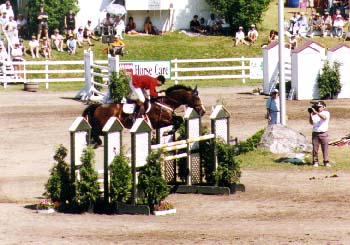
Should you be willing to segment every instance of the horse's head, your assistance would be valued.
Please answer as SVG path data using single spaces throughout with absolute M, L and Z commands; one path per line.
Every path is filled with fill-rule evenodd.
M 175 108 L 176 108 L 181 105 L 186 105 L 195 109 L 197 113 L 201 116 L 203 116 L 205 112 L 205 108 L 203 105 L 198 92 L 197 86 L 193 89 L 183 85 L 174 85 L 166 90 L 166 93 L 168 100 L 169 105 L 171 105 Z

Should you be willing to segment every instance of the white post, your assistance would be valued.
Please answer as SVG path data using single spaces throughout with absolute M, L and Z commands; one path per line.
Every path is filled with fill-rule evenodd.
M 245 83 L 245 70 L 244 66 L 245 64 L 244 60 L 244 56 L 241 57 L 242 61 L 241 63 L 242 67 L 242 82 Z
M 46 83 L 46 89 L 50 88 L 49 87 L 48 82 L 49 76 L 48 72 L 49 68 L 48 62 L 50 61 L 46 60 L 45 59 L 46 64 L 45 65 L 45 72 L 46 70 L 45 78 L 47 82 Z
M 279 81 L 280 87 L 279 85 L 280 93 L 280 115 L 281 123 L 282 125 L 286 125 L 286 105 L 285 84 L 285 68 L 284 49 L 285 45 L 284 32 L 284 1 L 282 0 L 278 0 L 278 26 L 279 52 Z
M 178 76 L 178 73 L 177 68 L 178 70 L 178 65 L 177 60 L 178 60 L 176 57 L 174 61 L 175 65 L 174 63 L 175 67 L 174 66 L 175 70 L 175 83 L 177 86 L 178 82 L 178 78 L 177 80 Z
M 76 98 L 78 98 L 82 100 L 86 100 L 89 99 L 92 85 L 91 78 L 92 80 L 92 72 L 91 65 L 93 62 L 93 52 L 91 51 L 84 50 L 84 64 L 85 80 L 85 84 L 83 88 L 79 91 L 75 97 Z

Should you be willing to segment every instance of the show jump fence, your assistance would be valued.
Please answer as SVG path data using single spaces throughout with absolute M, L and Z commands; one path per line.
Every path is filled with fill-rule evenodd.
M 203 175 L 201 171 L 200 158 L 198 151 L 199 141 L 210 140 L 212 149 L 210 153 L 215 163 L 214 170 L 216 169 L 215 140 L 219 138 L 228 144 L 229 140 L 229 114 L 225 108 L 221 105 L 217 105 L 214 109 L 210 116 L 211 124 L 211 133 L 206 135 L 200 135 L 200 117 L 193 108 L 187 108 L 184 118 L 186 126 L 186 139 L 172 142 L 151 145 L 151 126 L 142 118 L 137 119 L 130 131 L 131 137 L 131 164 L 133 180 L 132 199 L 132 203 L 135 204 L 138 197 L 137 188 L 137 181 L 140 167 L 145 166 L 147 158 L 151 151 L 160 150 L 164 156 L 166 164 L 163 168 L 163 175 L 168 183 L 176 181 L 177 175 L 177 170 L 176 159 L 182 158 L 186 158 L 186 166 L 188 170 L 188 174 L 186 180 L 186 185 L 181 188 L 198 188 L 195 186 L 203 183 Z M 108 167 L 112 163 L 114 156 L 120 154 L 122 145 L 122 134 L 123 126 L 117 118 L 111 117 L 103 128 L 104 138 L 104 169 L 98 170 L 104 177 L 99 181 L 104 183 L 102 190 L 105 202 L 109 202 L 109 178 Z M 89 137 L 91 128 L 87 121 L 82 117 L 78 117 L 69 128 L 71 141 L 71 167 L 72 179 L 79 178 L 79 171 L 81 164 L 80 158 L 84 149 L 89 143 Z M 215 187 L 218 189 L 217 193 L 228 194 L 230 189 Z M 168 152 L 186 149 L 185 152 L 178 154 L 175 152 L 171 154 Z M 211 186 L 210 193 L 214 193 L 213 188 L 216 188 Z M 206 193 L 204 189 L 202 193 Z

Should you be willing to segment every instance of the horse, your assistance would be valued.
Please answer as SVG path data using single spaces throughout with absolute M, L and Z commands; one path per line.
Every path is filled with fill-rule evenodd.
M 165 90 L 166 96 L 157 98 L 151 101 L 150 106 L 146 112 L 146 117 L 149 121 L 153 129 L 158 129 L 162 127 L 173 125 L 173 127 L 167 134 L 174 134 L 180 126 L 183 121 L 183 118 L 175 114 L 175 110 L 179 107 L 183 105 L 194 108 L 201 117 L 205 114 L 205 109 L 199 96 L 197 86 L 193 89 L 183 85 L 175 85 Z M 95 148 L 102 144 L 102 142 L 99 136 L 102 135 L 102 129 L 111 116 L 118 118 L 124 127 L 130 130 L 135 120 L 135 115 L 123 112 L 123 103 L 113 103 L 111 104 L 91 104 L 83 111 L 82 116 L 90 123 L 91 129 L 91 137 L 95 143 Z

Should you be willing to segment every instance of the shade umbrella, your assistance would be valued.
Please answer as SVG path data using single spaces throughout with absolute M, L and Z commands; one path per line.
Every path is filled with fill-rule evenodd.
M 127 12 L 124 6 L 123 5 L 110 3 L 106 8 L 106 11 L 111 14 L 118 16 L 122 16 L 126 14 Z

